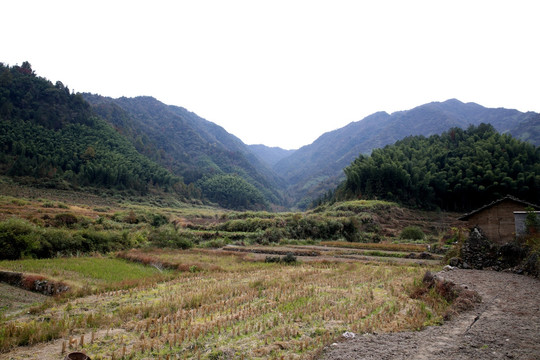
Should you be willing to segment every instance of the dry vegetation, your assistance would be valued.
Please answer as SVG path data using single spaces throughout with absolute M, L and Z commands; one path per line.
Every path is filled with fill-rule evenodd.
M 352 248 L 356 249 L 375 250 L 389 251 L 412 252 L 421 252 L 427 250 L 427 244 L 404 244 L 382 243 L 355 243 L 340 241 L 322 241 L 319 245 L 334 247 Z
M 418 260 L 402 258 L 406 253 L 424 251 L 425 244 L 395 244 L 383 234 L 393 216 L 392 233 L 406 225 L 423 223 L 418 219 L 405 220 L 410 212 L 401 210 L 391 203 L 354 201 L 304 213 L 231 212 L 200 206 L 191 206 L 155 196 L 139 198 L 115 194 L 103 196 L 53 190 L 37 190 L 0 182 L 0 224 L 5 234 L 18 230 L 17 238 L 29 242 L 28 252 L 20 252 L 25 257 L 46 254 L 53 259 L 0 261 L 0 269 L 20 271 L 68 283 L 75 291 L 34 305 L 27 304 L 0 311 L 0 359 L 23 358 L 21 346 L 31 345 L 32 351 L 54 344 L 54 349 L 39 357 L 54 359 L 69 351 L 82 350 L 95 359 L 166 359 L 189 358 L 198 359 L 261 358 L 290 359 L 313 358 L 345 331 L 358 333 L 397 331 L 418 328 L 441 321 L 449 303 L 435 291 L 428 291 L 419 298 L 412 298 L 419 285 L 426 268 L 414 263 Z M 344 242 L 338 234 L 346 234 L 347 226 L 354 227 L 359 241 L 383 240 L 378 244 Z M 300 263 L 264 263 L 266 256 L 279 256 L 297 255 Z M 401 262 L 391 264 L 379 262 L 382 256 Z M 323 243 L 320 239 L 333 239 L 337 241 Z M 82 244 L 89 249 L 79 252 Z M 177 249 L 155 248 L 173 246 Z
M 85 351 L 94 359 L 129 358 L 133 359 L 154 358 L 196 358 L 211 359 L 244 357 L 249 358 L 312 358 L 344 331 L 363 332 L 382 332 L 421 328 L 426 324 L 438 322 L 447 305 L 435 292 L 416 301 L 408 295 L 413 292 L 414 282 L 419 283 L 426 269 L 416 266 L 393 266 L 327 263 L 286 265 L 244 261 L 240 257 L 232 255 L 211 256 L 207 253 L 176 251 L 167 253 L 159 251 L 145 253 L 150 258 L 161 258 L 177 264 L 191 264 L 192 271 L 180 272 L 177 279 L 167 282 L 72 300 L 35 315 L 7 321 L 0 332 L 1 348 L 6 351 L 20 345 L 33 344 L 56 338 L 64 338 L 64 352 L 71 346 Z M 94 335 L 101 329 L 122 329 L 114 331 L 107 337 Z

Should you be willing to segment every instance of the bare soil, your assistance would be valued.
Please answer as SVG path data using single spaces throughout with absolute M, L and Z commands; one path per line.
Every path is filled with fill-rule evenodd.
M 440 326 L 429 327 L 421 331 L 384 334 L 370 334 L 358 335 L 352 339 L 345 339 L 326 348 L 320 359 L 328 360 L 349 359 L 520 359 L 540 359 L 540 280 L 534 278 L 508 273 L 487 271 L 456 269 L 439 273 L 439 276 L 477 292 L 482 298 L 482 302 L 472 310 L 465 312 Z

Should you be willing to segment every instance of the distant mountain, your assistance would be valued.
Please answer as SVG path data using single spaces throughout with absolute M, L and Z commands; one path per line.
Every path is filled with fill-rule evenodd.
M 271 166 L 275 165 L 278 162 L 282 159 L 290 155 L 297 150 L 286 150 L 279 147 L 269 147 L 265 145 L 259 144 L 254 145 L 248 145 L 248 147 L 251 151 L 253 153 L 267 164 Z
M 230 177 L 224 178 L 226 174 L 233 175 L 255 187 L 269 203 L 282 204 L 280 189 L 283 185 L 280 178 L 266 165 L 254 155 L 242 141 L 219 126 L 196 115 L 181 107 L 166 105 L 151 97 L 122 98 L 116 99 L 90 94 L 83 94 L 84 98 L 91 104 L 94 111 L 108 121 L 131 141 L 140 152 L 171 170 L 175 174 L 181 176 L 186 183 L 200 186 L 207 190 L 208 178 L 217 176 L 230 182 Z M 233 199 L 226 199 L 227 194 L 219 194 L 209 190 L 206 196 L 228 207 Z
M 514 127 L 509 131 L 511 135 L 521 140 L 526 141 L 536 146 L 540 146 L 540 114 L 536 114 L 527 120 L 521 122 Z
M 333 188 L 344 179 L 343 168 L 347 166 L 360 154 L 369 154 L 373 148 L 380 148 L 411 135 L 421 135 L 428 136 L 441 133 L 452 127 L 466 128 L 470 125 L 478 125 L 482 123 L 488 123 L 501 133 L 508 132 L 531 142 L 535 145 L 540 145 L 537 133 L 539 114 L 532 112 L 523 113 L 516 110 L 487 108 L 474 103 L 464 103 L 454 99 L 443 102 L 434 102 L 419 106 L 410 110 L 391 113 L 379 112 L 337 130 L 324 134 L 311 144 L 303 147 L 275 164 L 272 168 L 288 183 L 288 192 L 300 207 L 307 205 L 312 200 Z

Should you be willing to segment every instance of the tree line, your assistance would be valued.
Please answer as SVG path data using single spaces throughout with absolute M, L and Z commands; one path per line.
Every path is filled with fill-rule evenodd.
M 499 134 L 491 125 L 483 124 L 465 129 L 453 128 L 442 134 L 428 137 L 420 136 L 411 136 L 381 149 L 376 149 L 369 155 L 360 155 L 351 165 L 344 169 L 346 179 L 336 190 L 331 199 L 374 198 L 396 201 L 409 206 L 430 209 L 438 208 L 453 211 L 466 211 L 474 209 L 508 194 L 535 203 L 540 203 L 540 148 L 525 142 L 520 141 L 507 134 Z

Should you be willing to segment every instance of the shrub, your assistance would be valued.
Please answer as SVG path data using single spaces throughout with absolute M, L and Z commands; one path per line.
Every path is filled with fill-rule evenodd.
M 159 228 L 154 230 L 149 234 L 148 239 L 150 242 L 157 246 L 164 247 L 176 248 L 185 249 L 191 248 L 193 245 L 192 241 L 188 238 L 179 233 L 171 226 L 163 226 Z
M 400 236 L 401 239 L 414 240 L 420 240 L 424 239 L 425 235 L 421 229 L 419 227 L 415 226 L 407 226 L 401 231 Z
M 282 258 L 282 262 L 287 263 L 285 264 L 289 264 L 296 263 L 297 262 L 297 258 L 292 253 L 288 253 Z
M 58 227 L 65 226 L 70 227 L 77 223 L 78 221 L 77 217 L 73 214 L 71 213 L 63 213 L 55 215 L 54 220 L 54 226 Z
M 169 222 L 167 217 L 161 214 L 155 214 L 153 215 L 152 216 L 151 225 L 154 227 L 159 227 L 168 223 Z
M 26 256 L 31 256 L 34 250 L 39 247 L 39 233 L 36 227 L 27 221 L 19 219 L 10 219 L 0 223 L 0 259 L 16 260 Z
M 286 255 L 282 257 L 278 256 L 266 256 L 265 261 L 267 263 L 278 263 L 293 264 L 297 263 L 297 260 L 296 255 L 295 257 L 293 253 L 287 253 Z
M 280 256 L 266 256 L 265 259 L 265 263 L 277 263 L 281 262 L 281 260 Z

